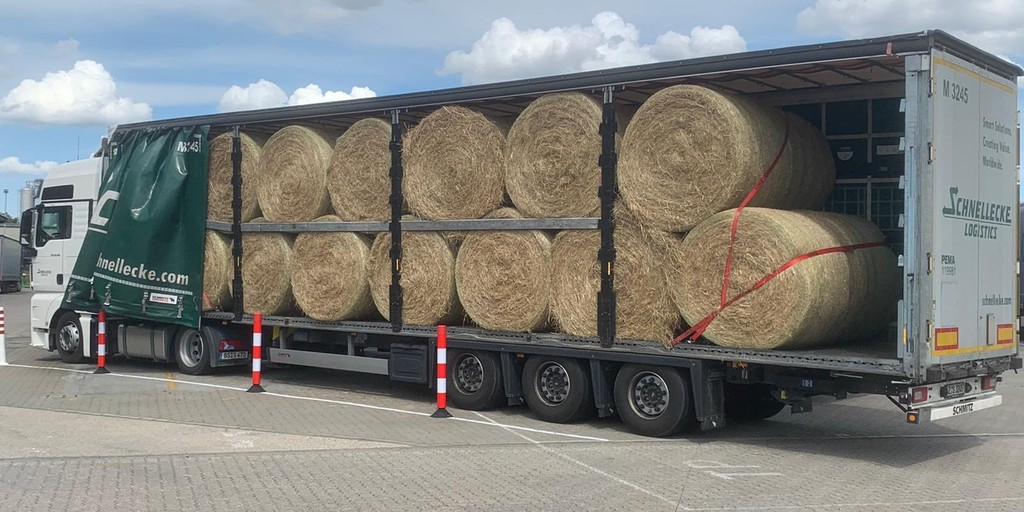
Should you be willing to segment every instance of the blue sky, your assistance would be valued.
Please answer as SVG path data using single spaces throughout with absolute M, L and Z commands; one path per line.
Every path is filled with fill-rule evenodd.
M 0 186 L 10 189 L 7 211 L 18 210 L 18 190 L 54 163 L 77 159 L 94 151 L 108 127 L 117 123 L 241 109 L 428 90 L 468 84 L 689 57 L 940 28 L 1016 62 L 1024 62 L 1024 3 L 1019 0 L 722 0 L 551 1 L 485 2 L 466 0 L 184 0 L 169 2 L 146 0 L 49 0 L 0 3 Z

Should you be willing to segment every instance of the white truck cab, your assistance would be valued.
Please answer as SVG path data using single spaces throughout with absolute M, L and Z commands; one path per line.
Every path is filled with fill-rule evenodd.
M 35 251 L 31 275 L 31 285 L 34 292 L 31 301 L 31 345 L 51 350 L 58 350 L 62 355 L 79 354 L 85 357 L 91 356 L 92 348 L 89 343 L 82 344 L 82 340 L 90 339 L 90 323 L 71 310 L 62 311 L 61 304 L 68 279 L 82 245 L 102 178 L 104 158 L 97 157 L 66 163 L 55 167 L 48 172 L 41 190 L 41 203 L 22 214 L 21 232 L 22 242 Z

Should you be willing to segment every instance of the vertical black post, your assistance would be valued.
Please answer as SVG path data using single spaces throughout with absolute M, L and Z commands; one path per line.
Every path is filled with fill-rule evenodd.
M 395 109 L 392 113 L 392 137 L 390 145 L 391 157 L 390 177 L 391 181 L 391 220 L 389 224 L 389 230 L 391 237 L 390 257 L 392 264 L 392 278 L 389 290 L 389 316 L 393 331 L 397 333 L 402 330 L 403 292 L 400 281 L 401 275 L 402 241 L 401 219 L 403 212 L 404 199 L 402 189 L 403 172 L 402 159 L 402 128 L 399 121 L 399 111 Z
M 242 160 L 242 152 L 239 126 L 235 126 L 233 130 L 232 145 L 232 232 L 233 278 L 233 288 L 234 315 L 236 321 L 241 320 L 243 313 L 244 292 L 242 282 L 242 253 L 243 255 L 241 224 L 242 206 L 242 174 L 241 170 Z
M 612 85 L 604 88 L 603 110 L 600 131 L 602 142 L 602 152 L 598 162 L 601 168 L 601 184 L 599 192 L 601 214 L 599 225 L 601 242 L 598 254 L 601 280 L 598 296 L 597 326 L 601 347 L 609 348 L 613 345 L 616 334 L 616 295 L 614 289 L 614 267 L 616 256 L 614 241 L 614 205 L 618 194 L 616 176 L 617 163 L 616 142 L 617 125 L 613 100 Z

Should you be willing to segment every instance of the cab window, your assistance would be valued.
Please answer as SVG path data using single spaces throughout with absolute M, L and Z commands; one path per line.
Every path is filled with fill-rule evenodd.
M 70 238 L 71 234 L 71 206 L 57 206 L 55 207 L 44 207 L 41 214 L 38 218 L 37 234 L 36 239 L 36 246 L 41 247 L 51 240 L 61 240 Z

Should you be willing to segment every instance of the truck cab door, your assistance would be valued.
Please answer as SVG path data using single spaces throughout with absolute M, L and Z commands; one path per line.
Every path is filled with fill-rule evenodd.
M 33 286 L 36 291 L 45 292 L 62 292 L 67 280 L 66 269 L 72 268 L 65 264 L 70 255 L 72 264 L 77 253 L 68 254 L 67 242 L 72 236 L 73 204 L 44 204 L 37 207 L 36 222 L 33 245 L 37 252 L 33 267 Z

